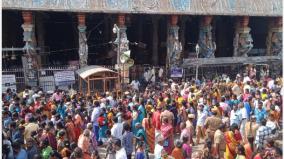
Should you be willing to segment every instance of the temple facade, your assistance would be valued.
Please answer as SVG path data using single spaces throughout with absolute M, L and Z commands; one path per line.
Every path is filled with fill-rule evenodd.
M 156 0 L 3 0 L 3 54 L 8 56 L 16 53 L 16 60 L 4 59 L 4 68 L 13 65 L 22 65 L 24 56 L 28 62 L 27 69 L 33 74 L 32 70 L 45 65 L 67 65 L 74 62 L 82 67 L 88 65 L 111 65 L 120 64 L 120 59 L 126 51 L 131 51 L 129 65 L 138 64 L 148 64 L 158 66 L 165 66 L 169 68 L 181 66 L 183 59 L 195 57 L 197 52 L 199 58 L 237 57 L 260 56 L 277 56 L 282 55 L 282 0 Z

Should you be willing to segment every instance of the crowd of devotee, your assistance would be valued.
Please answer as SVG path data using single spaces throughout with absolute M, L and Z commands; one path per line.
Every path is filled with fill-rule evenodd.
M 101 92 L 91 95 L 84 95 L 74 89 L 64 90 L 57 89 L 53 92 L 45 92 L 41 89 L 33 89 L 29 87 L 17 94 L 8 88 L 2 95 L 2 159 L 55 159 L 59 158 L 70 159 L 146 159 L 150 158 L 159 159 L 278 159 L 282 158 L 281 142 L 282 138 L 282 100 L 283 94 L 282 77 L 271 77 L 267 75 L 257 79 L 254 73 L 247 72 L 238 74 L 233 78 L 222 76 L 216 79 L 190 80 L 185 81 L 174 79 L 164 80 L 160 79 L 155 82 L 148 82 L 144 89 L 140 86 L 140 82 L 135 80 L 120 93 L 114 92 Z M 104 149 L 105 153 L 100 152 Z

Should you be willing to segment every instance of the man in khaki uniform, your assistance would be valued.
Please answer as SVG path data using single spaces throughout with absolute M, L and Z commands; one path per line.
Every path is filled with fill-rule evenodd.
M 195 119 L 195 115 L 193 114 L 189 114 L 188 116 L 188 120 L 186 122 L 186 128 L 189 130 L 190 134 L 190 139 L 189 139 L 191 144 L 194 145 L 193 139 L 194 131 L 193 120 Z
M 214 141 L 214 137 L 215 131 L 219 128 L 222 123 L 222 122 L 221 118 L 217 117 L 217 113 L 216 109 L 212 109 L 212 113 L 213 115 L 209 117 L 205 120 L 204 127 L 206 129 L 205 133 L 206 131 L 206 138 L 210 138 L 212 142 Z
M 225 124 L 221 124 L 219 128 L 216 131 L 214 135 L 214 144 L 217 154 L 216 158 L 223 159 L 224 157 L 224 155 L 226 148 L 225 135 L 224 137 L 225 128 L 226 128 Z

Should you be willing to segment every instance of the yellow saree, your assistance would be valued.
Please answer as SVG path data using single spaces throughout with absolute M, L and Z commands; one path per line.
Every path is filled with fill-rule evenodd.
M 235 139 L 234 134 L 232 131 L 229 131 L 225 133 L 226 146 L 225 157 L 227 159 L 235 159 L 236 155 L 236 154 L 235 150 L 238 144 L 239 144 L 238 140 Z

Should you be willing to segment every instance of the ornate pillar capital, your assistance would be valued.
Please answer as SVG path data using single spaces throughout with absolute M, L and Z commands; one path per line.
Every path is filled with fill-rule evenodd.
M 85 26 L 86 15 L 83 13 L 78 13 L 77 15 L 78 21 L 78 25 L 81 26 Z
M 120 27 L 125 26 L 125 14 L 119 14 L 118 17 L 118 22 L 117 20 L 118 23 L 119 28 Z
M 32 14 L 32 12 L 30 11 L 22 11 L 22 15 L 24 22 L 24 24 L 32 24 L 33 20 L 31 19 L 33 19 Z
M 23 40 L 25 43 L 24 50 L 26 51 L 26 55 L 25 53 L 24 58 L 26 62 L 23 62 L 24 73 L 25 77 L 25 83 L 33 87 L 37 86 L 38 85 L 37 68 L 39 67 L 38 64 L 37 58 L 35 52 L 36 54 L 34 47 L 35 49 L 36 41 L 35 43 L 36 39 L 34 37 L 34 32 L 33 15 L 31 11 L 22 11 L 22 15 L 23 21 L 24 22 L 21 27 L 23 28 L 23 36 L 24 36 Z
M 211 27 L 211 23 L 213 19 L 213 16 L 204 16 L 203 19 L 203 25 L 205 26 L 209 26 L 210 25 Z
M 170 18 L 170 24 L 173 26 L 177 26 L 178 21 L 179 19 L 178 20 L 178 15 L 171 15 Z

